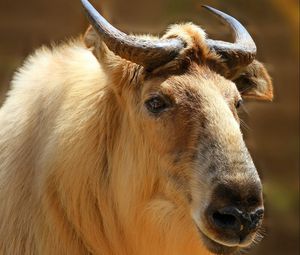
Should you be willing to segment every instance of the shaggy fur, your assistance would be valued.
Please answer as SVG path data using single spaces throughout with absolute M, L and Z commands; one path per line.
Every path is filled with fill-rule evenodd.
M 228 164 L 238 158 L 253 166 L 243 142 L 233 103 L 241 96 L 232 82 L 216 73 L 223 68 L 219 57 L 209 52 L 204 42 L 204 33 L 200 28 L 190 24 L 174 26 L 164 37 L 180 36 L 187 42 L 187 46 L 179 57 L 148 74 L 142 67 L 116 56 L 106 48 L 90 29 L 85 38 L 86 47 L 79 39 L 51 49 L 43 47 L 30 56 L 14 77 L 6 101 L 0 111 L 0 255 L 7 255 L 74 255 L 78 254 L 111 255 L 184 255 L 209 254 L 201 241 L 195 222 L 201 224 L 201 220 L 195 216 L 210 199 L 209 190 L 214 176 L 205 175 L 208 161 L 198 156 L 199 151 L 209 151 L 208 158 L 224 156 Z M 171 111 L 157 118 L 148 115 L 143 103 L 148 96 L 159 91 L 173 99 L 177 106 Z M 229 181 L 260 182 L 255 169 L 250 172 L 244 171 L 225 177 Z M 211 138 L 228 152 L 216 152 L 203 146 L 210 144 Z M 267 94 L 261 88 L 260 93 L 270 100 L 270 80 Z M 255 89 L 251 88 L 252 96 L 257 97 Z M 222 177 L 221 171 L 214 174 Z

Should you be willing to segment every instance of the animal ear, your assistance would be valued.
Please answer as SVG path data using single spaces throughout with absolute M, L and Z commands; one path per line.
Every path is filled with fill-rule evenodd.
M 83 37 L 83 41 L 86 47 L 90 49 L 98 60 L 100 62 L 104 64 L 104 63 L 107 59 L 114 60 L 114 59 L 116 56 L 110 51 L 109 51 L 107 47 L 100 38 L 99 36 L 92 26 L 90 25 L 85 33 Z
M 120 82 L 120 77 L 135 77 L 139 76 L 136 74 L 143 69 L 138 69 L 136 64 L 126 60 L 115 54 L 111 51 L 101 39 L 97 33 L 91 25 L 89 27 L 82 38 L 84 44 L 93 54 L 97 59 L 101 66 L 105 71 L 109 79 L 113 79 L 114 80 L 110 83 L 116 85 L 113 87 L 119 89 L 124 86 L 124 81 L 132 81 L 132 79 L 121 79 L 121 85 Z M 139 80 L 136 78 L 135 81 Z
M 82 38 L 84 43 L 86 47 L 92 51 L 94 55 L 102 65 L 102 67 L 106 69 L 108 72 L 115 71 L 120 71 L 118 67 L 121 67 L 122 65 L 126 60 L 124 60 L 110 51 L 106 45 L 101 39 L 97 33 L 91 25 L 90 25 Z
M 236 84 L 236 85 L 242 96 L 242 97 L 252 99 L 271 101 L 273 98 L 273 87 L 271 78 L 263 64 L 256 60 L 255 60 L 250 64 L 246 68 L 237 78 L 233 80 Z
M 92 27 L 91 25 L 90 25 L 87 30 L 83 36 L 83 41 L 87 48 L 90 48 L 95 47 L 99 39 L 99 37 L 96 32 Z

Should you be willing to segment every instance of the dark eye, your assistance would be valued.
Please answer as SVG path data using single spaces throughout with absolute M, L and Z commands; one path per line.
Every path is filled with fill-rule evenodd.
M 243 101 L 244 100 L 240 99 L 236 102 L 235 106 L 237 110 L 243 103 Z
M 161 112 L 169 106 L 169 105 L 165 99 L 163 97 L 159 96 L 155 96 L 149 99 L 145 102 L 145 105 L 148 110 L 149 111 L 153 113 L 159 113 Z

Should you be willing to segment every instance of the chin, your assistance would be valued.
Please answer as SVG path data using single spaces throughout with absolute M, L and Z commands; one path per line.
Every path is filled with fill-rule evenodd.
M 232 254 L 238 251 L 240 247 L 236 246 L 228 246 L 218 243 L 215 241 L 206 236 L 199 228 L 198 230 L 199 232 L 203 243 L 207 249 L 211 252 L 215 254 L 219 254 L 226 255 Z
M 200 235 L 200 237 L 204 245 L 208 251 L 214 254 L 218 254 L 227 255 L 233 254 L 237 252 L 242 248 L 246 248 L 247 247 L 242 247 L 238 245 L 236 246 L 228 246 L 220 243 L 213 240 L 202 232 L 198 226 L 197 225 L 197 229 Z

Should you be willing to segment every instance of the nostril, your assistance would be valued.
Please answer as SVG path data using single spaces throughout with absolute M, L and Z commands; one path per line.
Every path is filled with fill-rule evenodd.
M 254 214 L 256 218 L 261 219 L 263 218 L 264 214 L 264 209 L 261 208 L 257 210 L 256 211 Z
M 250 215 L 251 221 L 250 219 L 249 229 L 256 229 L 263 218 L 264 214 L 264 210 L 262 209 L 258 209 L 255 213 L 251 213 Z
M 216 227 L 221 230 L 230 231 L 239 235 L 244 234 L 248 234 L 253 231 L 257 229 L 263 217 L 264 210 L 260 208 L 255 211 L 256 212 L 250 213 L 242 211 L 235 207 L 226 207 L 215 211 L 211 215 L 211 223 Z
M 217 227 L 225 229 L 234 229 L 238 227 L 240 225 L 239 222 L 234 214 L 230 213 L 226 213 L 218 211 L 214 213 L 213 212 L 212 219 L 213 217 L 213 222 Z

